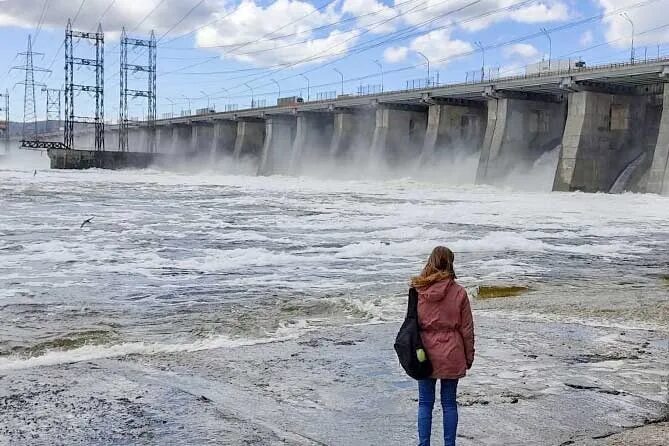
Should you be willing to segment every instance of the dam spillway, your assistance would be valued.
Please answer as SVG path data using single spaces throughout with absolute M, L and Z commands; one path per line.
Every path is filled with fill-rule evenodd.
M 648 61 L 562 70 L 474 83 L 467 83 L 359 96 L 341 96 L 333 99 L 157 120 L 154 132 L 159 153 L 178 159 L 206 159 L 217 157 L 254 163 L 259 175 L 304 173 L 314 163 L 336 165 L 342 161 L 401 169 L 406 166 L 431 165 L 456 153 L 467 153 L 478 157 L 476 183 L 498 185 L 512 170 L 529 169 L 546 153 L 559 149 L 559 158 L 553 181 L 553 191 L 609 192 L 613 189 L 669 194 L 669 74 L 669 58 Z M 146 152 L 149 128 L 138 126 L 129 131 L 129 147 L 135 152 Z M 114 138 L 118 139 L 118 130 L 111 127 L 106 134 L 106 147 L 115 147 Z M 76 135 L 84 147 L 92 134 Z M 58 162 L 51 165 L 57 168 L 80 167 Z

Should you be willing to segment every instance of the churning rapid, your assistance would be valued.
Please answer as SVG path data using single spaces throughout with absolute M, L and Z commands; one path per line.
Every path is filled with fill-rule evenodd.
M 648 195 L 606 195 L 527 193 L 481 187 L 458 187 L 407 179 L 391 181 L 341 181 L 307 178 L 228 176 L 203 173 L 192 175 L 152 171 L 47 171 L 5 170 L 0 173 L 0 196 L 3 211 L 0 221 L 0 314 L 7 323 L 0 327 L 0 369 L 140 352 L 188 350 L 295 335 L 302 327 L 395 318 L 403 312 L 403 294 L 408 276 L 417 271 L 424 256 L 435 244 L 447 244 L 457 252 L 461 281 L 470 287 L 482 282 L 528 284 L 538 296 L 525 310 L 535 306 L 572 317 L 597 316 L 599 307 L 616 306 L 621 324 L 631 317 L 647 324 L 667 323 L 666 291 L 658 281 L 669 256 L 669 209 L 667 198 Z M 643 307 L 630 309 L 623 297 L 638 290 L 644 284 Z M 80 222 L 92 216 L 92 223 L 80 229 Z

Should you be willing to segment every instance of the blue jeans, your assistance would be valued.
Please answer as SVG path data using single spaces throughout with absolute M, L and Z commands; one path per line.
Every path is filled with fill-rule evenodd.
M 443 412 L 443 420 L 444 446 L 455 446 L 458 420 L 458 415 L 456 399 L 458 379 L 441 379 L 441 401 Z M 432 413 L 435 401 L 435 395 L 436 379 L 418 380 L 419 394 L 418 419 L 418 424 L 419 446 L 430 446 L 431 431 L 432 423 Z

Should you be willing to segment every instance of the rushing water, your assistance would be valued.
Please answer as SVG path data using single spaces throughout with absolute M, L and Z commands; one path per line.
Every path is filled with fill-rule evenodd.
M 321 325 L 370 322 L 401 316 L 408 275 L 416 273 L 433 245 L 446 244 L 456 251 L 460 280 L 470 288 L 480 283 L 510 283 L 531 286 L 528 296 L 504 302 L 475 303 L 480 310 L 499 307 L 547 318 L 573 318 L 624 325 L 666 326 L 669 321 L 667 269 L 669 258 L 669 199 L 651 195 L 619 195 L 516 192 L 485 187 L 457 187 L 406 179 L 391 181 L 341 181 L 304 178 L 180 174 L 155 171 L 65 171 L 0 169 L 0 345 L 0 369 L 127 354 L 206 349 L 223 345 L 258 342 L 295 335 L 305 328 Z M 80 229 L 83 220 L 91 217 L 92 223 Z

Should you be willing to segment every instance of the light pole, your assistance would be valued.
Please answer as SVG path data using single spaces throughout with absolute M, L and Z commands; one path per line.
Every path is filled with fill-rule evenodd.
M 226 96 L 224 97 L 226 101 L 226 112 L 230 101 L 230 93 L 228 89 L 222 86 L 220 90 L 225 92 L 226 94 Z M 221 98 L 220 96 L 219 99 Z
M 254 91 L 252 87 L 247 83 L 243 84 L 251 91 L 251 108 L 255 108 L 254 93 Z
M 169 101 L 169 102 L 171 106 L 171 117 L 174 117 L 174 109 L 175 101 L 174 101 L 170 98 L 166 97 L 166 100 Z
M 209 113 L 210 107 L 210 97 L 207 93 L 202 90 L 200 90 L 200 94 L 201 92 L 207 99 L 207 110 Z
M 540 28 L 541 32 L 548 38 L 549 44 L 549 53 L 548 66 L 549 72 L 551 68 L 552 50 L 552 40 L 549 32 L 545 27 L 541 27 L 543 28 Z
M 307 80 L 307 101 L 310 101 L 310 82 L 309 78 L 302 73 L 300 73 L 300 76 Z
M 416 53 L 423 57 L 426 61 L 427 65 L 427 81 L 428 85 L 426 86 L 429 86 L 430 78 L 430 62 L 428 58 L 421 52 L 420 51 L 416 51 Z
M 631 40 L 631 54 L 630 59 L 632 64 L 634 63 L 635 59 L 635 50 L 634 45 L 635 31 L 635 27 L 634 23 L 627 13 L 623 11 L 620 15 L 627 20 L 630 24 L 632 29 Z
M 379 67 L 381 76 L 381 92 L 385 91 L 384 90 L 384 76 L 383 67 L 381 63 L 377 60 L 374 60 L 374 63 Z
M 182 96 L 185 100 L 186 99 L 188 106 L 188 114 L 191 114 L 192 112 L 191 106 L 191 102 L 189 98 L 182 94 Z
M 281 98 L 281 87 L 279 83 L 274 79 L 270 79 L 273 83 L 277 85 L 278 89 L 278 98 Z M 278 101 L 277 99 L 277 103 L 278 105 Z
M 344 76 L 342 72 L 336 68 L 333 68 L 333 70 L 339 74 L 341 78 L 341 95 L 344 95 Z
M 485 77 L 485 48 L 481 41 L 476 41 L 475 40 L 474 45 L 481 51 L 482 55 L 481 77 L 481 82 L 483 82 Z

